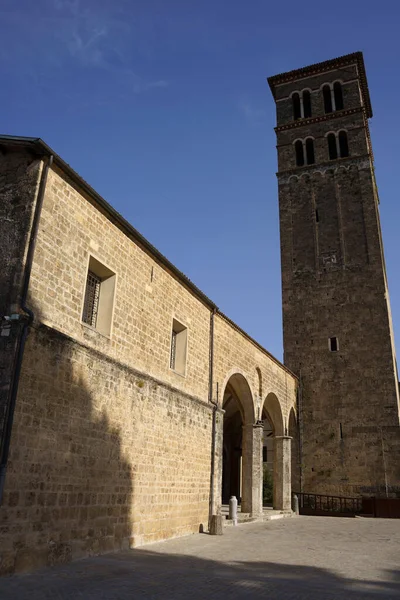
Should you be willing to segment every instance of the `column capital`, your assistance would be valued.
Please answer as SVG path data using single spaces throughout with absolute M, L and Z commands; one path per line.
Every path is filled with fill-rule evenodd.
M 291 436 L 283 435 L 285 436 L 274 436 L 274 439 L 277 440 L 291 440 L 294 438 Z

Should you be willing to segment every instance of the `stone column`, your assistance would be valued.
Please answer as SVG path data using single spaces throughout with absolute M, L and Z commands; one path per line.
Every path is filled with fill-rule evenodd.
M 241 512 L 245 513 L 249 513 L 254 517 L 259 517 L 262 513 L 262 481 L 263 477 L 262 462 L 263 425 L 250 423 L 243 426 L 242 451 L 242 497 Z
M 210 513 L 216 515 L 221 513 L 222 493 L 222 478 L 223 456 L 223 410 L 218 408 L 215 415 L 215 436 L 214 459 L 214 477 L 213 500 Z
M 273 508 L 279 510 L 291 510 L 291 442 L 292 438 L 289 436 L 276 436 L 274 439 L 274 468 L 273 491 Z

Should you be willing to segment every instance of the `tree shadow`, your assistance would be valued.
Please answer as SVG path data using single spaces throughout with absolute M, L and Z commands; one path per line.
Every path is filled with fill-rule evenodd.
M 387 570 L 383 581 L 364 581 L 342 577 L 329 570 L 315 567 L 291 565 L 271 562 L 223 562 L 176 554 L 138 549 L 84 560 L 51 570 L 41 571 L 33 575 L 19 576 L 6 580 L 0 580 L 0 593 L 3 600 L 14 598 L 32 600 L 36 598 L 70 597 L 74 593 L 79 593 L 80 597 L 87 599 L 162 598 L 190 598 L 194 600 L 208 598 L 275 598 L 303 600 L 337 600 L 343 598 L 351 600 L 386 600 L 398 598 L 400 591 L 400 570 Z
M 126 433 L 132 433 L 133 428 L 129 423 L 129 407 L 116 409 L 112 387 L 118 387 L 117 369 L 111 362 L 76 344 L 74 340 L 41 323 L 40 309 L 29 300 L 36 317 L 26 344 L 16 406 L 3 504 L 0 508 L 0 573 L 4 574 L 67 562 L 74 558 L 129 548 L 129 541 L 132 534 L 133 470 L 122 448 L 120 430 L 124 427 Z M 134 389 L 134 377 L 124 372 L 124 381 Z

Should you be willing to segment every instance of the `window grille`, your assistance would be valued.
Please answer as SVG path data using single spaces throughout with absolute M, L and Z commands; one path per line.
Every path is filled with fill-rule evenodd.
M 175 369 L 176 357 L 176 350 L 177 332 L 173 330 L 172 332 L 171 345 L 170 365 L 170 369 Z
M 85 296 L 83 314 L 82 321 L 87 324 L 96 327 L 100 292 L 101 279 L 96 275 L 93 272 L 89 271 L 87 277 Z

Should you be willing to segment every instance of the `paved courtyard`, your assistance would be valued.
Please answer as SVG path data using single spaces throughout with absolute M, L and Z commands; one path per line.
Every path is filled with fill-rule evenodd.
M 290 519 L 261 523 L 254 523 L 225 528 L 223 537 L 216 537 L 200 534 L 156 544 L 132 551 L 81 560 L 62 567 L 41 570 L 32 575 L 21 575 L 0 579 L 0 600 L 86 599 L 90 600 L 154 598 L 177 599 L 236 598 L 298 600 L 328 600 L 339 599 L 358 600 L 400 598 L 400 520 L 356 519 L 344 519 L 313 517 L 299 517 Z

